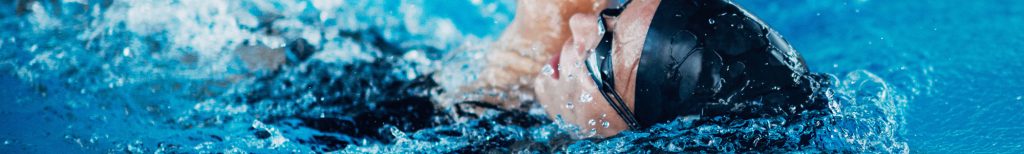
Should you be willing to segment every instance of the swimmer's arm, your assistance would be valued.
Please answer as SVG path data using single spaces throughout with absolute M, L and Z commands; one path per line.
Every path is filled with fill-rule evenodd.
M 561 50 L 562 45 L 571 35 L 568 29 L 568 21 L 571 16 L 578 13 L 589 13 L 594 14 L 603 7 L 603 0 L 518 0 L 515 19 L 506 29 L 498 40 L 492 46 L 491 51 L 486 54 L 487 64 L 484 70 L 482 80 L 486 86 L 506 87 L 510 85 L 529 85 L 529 83 L 523 83 L 520 78 L 531 78 L 539 73 L 542 67 L 555 55 Z
M 596 14 L 607 5 L 607 0 L 518 0 L 515 18 L 485 55 L 485 64 L 481 72 L 479 80 L 463 89 L 478 90 L 483 89 L 500 91 L 505 93 L 518 92 L 531 93 L 533 79 L 550 60 L 552 56 L 559 54 L 563 45 L 571 35 L 567 24 L 571 16 L 577 14 Z M 519 107 L 520 99 L 499 98 L 486 98 L 478 101 L 492 102 L 502 107 L 511 108 Z

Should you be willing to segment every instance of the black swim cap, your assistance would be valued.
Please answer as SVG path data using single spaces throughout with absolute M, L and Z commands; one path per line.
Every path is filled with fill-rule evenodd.
M 627 112 L 619 112 L 622 117 L 628 117 L 627 123 L 631 126 L 648 127 L 654 124 L 674 119 L 680 116 L 712 116 L 753 117 L 797 115 L 806 110 L 824 108 L 824 105 L 812 103 L 812 93 L 817 87 L 813 81 L 815 77 L 809 74 L 803 60 L 795 50 L 775 32 L 758 19 L 731 2 L 723 0 L 661 0 L 648 31 L 637 72 L 635 108 L 632 115 Z M 606 36 L 599 46 L 611 44 L 610 38 Z M 611 50 L 604 47 L 596 50 Z

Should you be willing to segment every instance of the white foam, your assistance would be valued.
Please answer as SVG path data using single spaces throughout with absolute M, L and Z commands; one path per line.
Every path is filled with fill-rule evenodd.
M 55 28 L 62 26 L 62 22 L 61 20 L 50 15 L 46 9 L 38 3 L 32 3 L 30 7 L 33 13 L 31 15 L 33 23 L 38 29 L 47 30 Z

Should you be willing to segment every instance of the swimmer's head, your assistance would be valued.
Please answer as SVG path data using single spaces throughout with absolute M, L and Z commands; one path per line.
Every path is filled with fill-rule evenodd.
M 780 37 L 760 21 L 732 3 L 722 0 L 638 0 L 632 2 L 623 10 L 610 9 L 599 14 L 576 14 L 569 21 L 572 37 L 563 44 L 561 53 L 552 60 L 559 73 L 537 76 L 534 88 L 538 99 L 552 118 L 578 126 L 584 137 L 591 135 L 610 136 L 627 129 L 639 129 L 684 116 L 720 116 L 741 117 L 786 116 L 798 115 L 807 110 L 821 108 L 820 104 L 814 103 L 809 95 L 814 89 L 802 58 Z

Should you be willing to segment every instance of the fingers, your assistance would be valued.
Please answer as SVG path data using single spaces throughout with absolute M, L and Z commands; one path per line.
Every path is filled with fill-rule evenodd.
M 481 71 L 480 81 L 483 81 L 481 85 L 473 85 L 479 87 L 501 87 L 506 86 L 511 84 L 515 84 L 516 79 L 517 75 L 515 73 L 508 70 L 497 68 L 489 68 Z
M 538 64 L 536 60 L 523 56 L 515 52 L 491 52 L 486 58 L 487 62 L 490 63 L 491 67 L 498 67 L 502 69 L 507 69 L 508 71 L 526 74 L 531 74 L 537 72 L 541 69 L 541 64 Z

